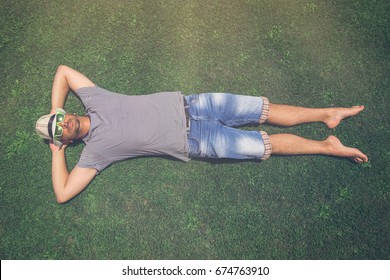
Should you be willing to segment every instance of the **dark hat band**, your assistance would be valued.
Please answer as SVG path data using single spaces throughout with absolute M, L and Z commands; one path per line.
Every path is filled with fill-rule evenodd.
M 50 117 L 48 124 L 48 130 L 49 136 L 53 139 L 54 139 L 53 137 L 52 128 L 52 124 L 55 117 L 55 113 L 54 115 Z

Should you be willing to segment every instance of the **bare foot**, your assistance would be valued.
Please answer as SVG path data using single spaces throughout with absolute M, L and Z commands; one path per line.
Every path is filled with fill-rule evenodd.
M 353 161 L 357 163 L 361 163 L 368 162 L 368 157 L 359 150 L 355 148 L 348 147 L 343 145 L 337 137 L 333 136 L 330 136 L 324 141 L 327 145 L 327 154 L 334 156 L 341 157 L 347 157 L 351 159 Z
M 329 128 L 335 128 L 343 119 L 356 115 L 364 109 L 363 105 L 359 106 L 354 106 L 350 108 L 330 108 L 329 111 L 329 116 L 324 122 L 328 127 Z

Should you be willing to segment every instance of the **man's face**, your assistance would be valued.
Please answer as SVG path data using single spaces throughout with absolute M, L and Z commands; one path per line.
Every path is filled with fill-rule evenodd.
M 66 114 L 63 122 L 59 122 L 57 125 L 62 127 L 63 129 L 63 133 L 61 137 L 59 138 L 61 138 L 63 142 L 70 142 L 78 138 L 80 130 L 80 121 L 78 118 L 78 116 L 70 114 Z

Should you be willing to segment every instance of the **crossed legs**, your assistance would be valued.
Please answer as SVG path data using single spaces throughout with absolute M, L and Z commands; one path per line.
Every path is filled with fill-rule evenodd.
M 330 136 L 322 141 L 308 139 L 291 134 L 274 134 L 269 136 L 272 147 L 272 154 L 281 155 L 293 155 L 318 154 L 349 158 L 354 161 L 359 163 L 368 162 L 368 157 L 359 150 L 355 148 L 344 146 L 336 136 Z M 356 106 L 349 108 L 307 108 L 294 106 L 274 104 L 269 104 L 269 115 L 265 123 L 280 126 L 292 126 L 305 123 L 318 122 L 322 122 L 330 128 L 334 128 L 344 119 L 356 115 L 364 109 L 364 106 Z

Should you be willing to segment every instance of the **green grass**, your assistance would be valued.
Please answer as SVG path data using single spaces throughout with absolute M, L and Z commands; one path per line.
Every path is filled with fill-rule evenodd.
M 390 67 L 389 53 L 390 39 L 390 3 L 386 0 L 339 1 L 297 0 L 254 1 L 158 0 L 71 1 L 3 0 L 0 4 L 0 82 L 1 87 L 0 144 L 0 259 L 390 259 L 389 109 Z M 118 163 L 103 171 L 81 195 L 65 205 L 56 204 L 51 183 L 51 153 L 47 145 L 34 134 L 35 119 L 50 111 L 51 82 L 58 64 L 68 65 L 84 73 L 99 85 L 114 91 L 135 95 L 170 90 L 180 90 L 185 94 L 217 91 L 268 96 L 272 102 L 315 107 L 365 105 L 365 111 L 358 116 L 344 121 L 338 128 L 330 130 L 319 124 L 306 125 L 287 129 L 264 126 L 269 133 L 288 132 L 315 139 L 322 139 L 331 134 L 338 136 L 345 144 L 358 147 L 370 156 L 370 163 L 355 165 L 346 160 L 320 156 L 274 157 L 264 162 L 203 161 L 193 160 L 186 164 L 172 159 L 144 158 Z M 68 167 L 76 165 L 83 144 L 67 148 Z M 68 98 L 66 110 L 81 114 L 84 108 L 73 94 Z

